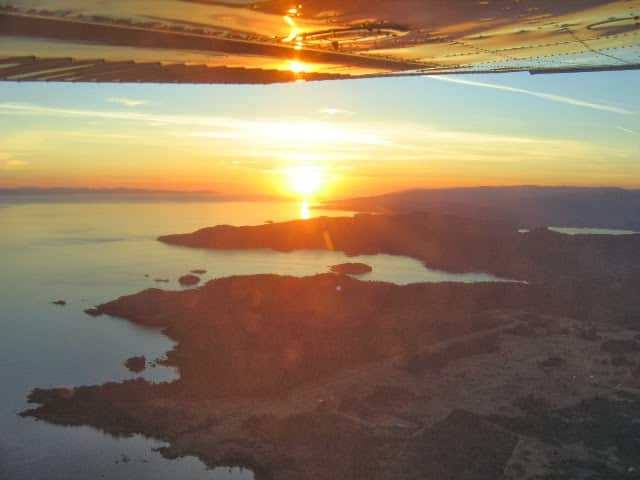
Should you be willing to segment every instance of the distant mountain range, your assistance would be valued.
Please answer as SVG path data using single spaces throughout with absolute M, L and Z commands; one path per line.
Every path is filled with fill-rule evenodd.
M 162 201 L 219 201 L 242 200 L 272 200 L 273 197 L 254 195 L 250 196 L 230 195 L 221 194 L 215 191 L 204 190 L 186 191 L 121 188 L 110 188 L 106 189 L 96 188 L 76 188 L 60 187 L 50 188 L 28 187 L 12 188 L 0 189 L 0 203 L 38 203 L 102 201 L 109 202 Z
M 508 187 L 481 187 L 438 189 L 417 189 L 376 196 L 352 198 L 326 203 L 325 207 L 344 210 L 396 213 L 404 213 L 422 211 L 511 224 L 520 228 L 533 228 L 541 226 L 586 227 L 640 230 L 640 190 L 613 188 L 570 187 L 512 186 Z

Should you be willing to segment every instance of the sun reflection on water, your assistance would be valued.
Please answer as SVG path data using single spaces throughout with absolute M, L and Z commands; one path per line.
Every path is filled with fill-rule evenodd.
M 304 220 L 309 219 L 310 217 L 310 203 L 306 200 L 301 203 L 300 212 L 300 218 Z

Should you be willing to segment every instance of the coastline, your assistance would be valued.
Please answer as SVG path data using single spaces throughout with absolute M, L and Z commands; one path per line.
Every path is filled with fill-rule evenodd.
M 158 328 L 176 344 L 161 363 L 177 368 L 180 379 L 155 385 L 141 379 L 72 388 L 34 389 L 28 400 L 39 405 L 20 414 L 60 425 L 87 425 L 116 436 L 140 434 L 170 443 L 161 453 L 168 458 L 194 454 L 210 467 L 224 465 L 250 468 L 257 480 L 421 478 L 436 471 L 440 478 L 512 479 L 538 475 L 550 479 L 587 470 L 622 480 L 639 458 L 627 447 L 640 437 L 632 420 L 640 414 L 640 337 L 635 315 L 639 313 L 637 267 L 621 254 L 635 248 L 639 238 L 576 238 L 542 230 L 525 235 L 453 218 L 415 215 L 403 216 L 362 216 L 277 223 L 250 227 L 217 226 L 184 235 L 161 237 L 161 241 L 193 248 L 268 248 L 283 250 L 327 248 L 327 232 L 335 249 L 350 253 L 396 253 L 466 267 L 521 259 L 516 268 L 531 282 L 423 283 L 404 285 L 360 280 L 333 272 L 300 278 L 270 274 L 223 277 L 191 289 L 171 291 L 152 288 L 96 306 L 91 314 L 121 318 L 138 325 Z M 591 255 L 582 265 L 574 261 L 590 251 Z M 574 256 L 556 264 L 570 250 Z M 574 438 L 585 439 L 578 448 Z
M 256 479 L 349 478 L 422 478 L 427 471 L 489 479 L 497 472 L 511 472 L 510 479 L 522 468 L 546 468 L 550 473 L 578 468 L 596 450 L 588 444 L 577 451 L 566 438 L 554 436 L 555 421 L 568 421 L 576 429 L 586 421 L 603 429 L 615 414 L 618 424 L 638 412 L 640 400 L 634 392 L 640 385 L 638 331 L 602 318 L 590 322 L 538 308 L 540 287 L 517 284 L 417 284 L 405 286 L 362 281 L 339 275 L 329 274 L 300 278 L 261 275 L 218 279 L 196 289 L 174 292 L 151 289 L 98 306 L 98 313 L 117 316 L 138 324 L 160 326 L 177 344 L 166 361 L 179 369 L 181 378 L 173 383 L 152 384 L 142 380 L 67 389 L 34 390 L 28 400 L 41 405 L 22 414 L 62 425 L 90 425 L 113 435 L 140 433 L 171 443 L 162 453 L 168 457 L 196 455 L 211 467 L 222 465 L 250 467 Z M 600 467 L 618 473 L 632 464 L 613 460 L 623 446 L 614 430 L 600 439 Z M 621 365 L 602 346 L 617 338 L 633 346 Z M 579 405 L 602 402 L 606 417 L 594 417 Z M 283 318 L 299 327 L 294 336 L 283 335 Z M 537 433 L 525 432 L 531 423 L 550 424 Z M 526 466 L 525 452 L 534 452 L 538 463 Z M 612 457 L 602 458 L 603 441 Z M 562 368 L 554 367 L 554 358 L 561 358 Z M 425 453 L 428 446 L 436 453 Z

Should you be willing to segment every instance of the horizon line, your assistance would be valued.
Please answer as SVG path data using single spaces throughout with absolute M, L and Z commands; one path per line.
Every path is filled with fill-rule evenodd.
M 47 187 L 28 185 L 0 187 L 0 194 L 39 194 L 121 194 L 194 195 L 224 198 L 290 198 L 286 195 L 268 194 L 248 194 L 226 193 L 214 190 L 202 189 L 191 190 L 187 189 L 161 189 L 117 186 L 113 187 L 85 187 L 57 186 Z M 640 187 L 631 187 L 604 185 L 589 185 L 561 184 L 557 185 L 517 183 L 517 184 L 494 185 L 480 184 L 476 185 L 440 186 L 430 187 L 432 186 L 416 187 L 371 194 L 371 196 L 385 195 L 393 193 L 399 193 L 426 190 L 455 190 L 488 189 L 530 188 L 551 189 L 591 189 L 640 190 Z

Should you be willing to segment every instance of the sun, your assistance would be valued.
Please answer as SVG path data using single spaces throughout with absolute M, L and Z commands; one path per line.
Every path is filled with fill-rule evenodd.
M 303 165 L 287 169 L 287 173 L 289 180 L 289 186 L 291 190 L 305 199 L 308 199 L 318 192 L 323 186 L 325 182 L 325 177 L 324 173 L 320 168 L 306 165 Z
M 298 61 L 290 61 L 289 64 L 289 70 L 295 73 L 304 73 L 309 71 L 310 69 L 308 65 L 302 62 Z

